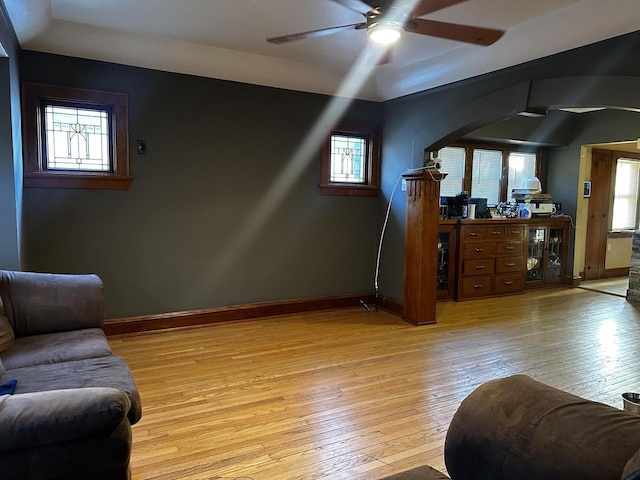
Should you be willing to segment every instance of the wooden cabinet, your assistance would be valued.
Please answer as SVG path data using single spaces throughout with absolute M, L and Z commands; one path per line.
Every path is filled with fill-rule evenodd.
M 459 260 L 457 300 L 465 299 L 522 292 L 524 288 L 525 261 L 524 236 L 525 228 L 524 224 L 509 220 L 462 220 L 460 224 L 460 247 L 461 255 Z
M 566 275 L 570 219 L 565 217 L 520 219 L 439 220 L 439 191 L 438 174 L 431 175 L 423 172 L 403 175 L 407 182 L 407 211 L 405 245 L 403 317 L 416 325 L 435 322 L 436 301 L 445 299 L 466 300 L 491 296 L 521 293 L 527 289 L 561 284 L 565 281 Z

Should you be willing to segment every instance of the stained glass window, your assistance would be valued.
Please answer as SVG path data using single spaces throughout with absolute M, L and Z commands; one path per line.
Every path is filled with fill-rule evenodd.
M 129 173 L 128 108 L 127 94 L 122 93 L 22 82 L 22 106 L 24 160 L 23 185 L 29 188 L 129 189 L 133 178 Z
M 380 182 L 380 130 L 378 124 L 370 122 L 339 121 L 327 133 L 322 142 L 321 157 L 321 181 L 319 186 L 321 195 L 374 196 L 378 194 Z
M 109 112 L 105 110 L 84 108 L 47 104 L 44 108 L 44 124 L 46 143 L 45 169 L 52 170 L 64 170 L 110 172 L 113 168 L 110 152 L 109 123 Z
M 337 135 L 335 134 L 331 136 L 331 164 L 330 181 L 344 183 L 357 183 L 361 184 L 366 182 L 365 161 L 367 154 L 366 150 L 367 142 L 365 138 L 351 136 Z

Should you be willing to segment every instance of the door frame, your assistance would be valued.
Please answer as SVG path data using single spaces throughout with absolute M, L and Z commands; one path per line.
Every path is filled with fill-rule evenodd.
M 612 213 L 615 190 L 615 171 L 616 163 L 619 158 L 630 158 L 640 161 L 640 154 L 633 152 L 629 152 L 599 148 L 593 148 L 591 154 L 591 196 L 589 200 L 586 233 L 584 272 L 584 280 L 591 280 L 606 278 L 606 262 L 608 238 L 610 233 L 610 217 Z
M 590 280 L 599 279 L 604 277 L 609 226 L 609 218 L 612 205 L 612 190 L 611 186 L 613 178 L 614 151 L 593 148 L 591 159 L 591 195 L 589 199 L 586 237 L 584 270 L 584 280 Z

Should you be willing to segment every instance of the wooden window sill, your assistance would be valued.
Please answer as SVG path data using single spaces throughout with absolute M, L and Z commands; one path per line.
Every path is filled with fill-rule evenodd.
M 73 188 L 96 189 L 107 189 L 126 190 L 130 188 L 133 177 L 129 176 L 122 176 L 110 174 L 74 173 L 70 174 L 66 173 L 49 173 L 36 172 L 32 173 L 25 173 L 24 178 L 24 187 L 33 188 Z

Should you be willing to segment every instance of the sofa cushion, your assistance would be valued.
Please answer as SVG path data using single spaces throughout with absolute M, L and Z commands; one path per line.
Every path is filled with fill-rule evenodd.
M 0 382 L 15 378 L 18 382 L 15 394 L 19 394 L 52 390 L 92 387 L 108 387 L 120 390 L 127 394 L 131 402 L 131 408 L 128 413 L 128 417 L 131 424 L 137 423 L 141 416 L 141 403 L 139 393 L 127 364 L 119 357 L 111 355 L 104 357 L 77 360 L 52 364 L 48 364 L 11 369 L 7 369 Z
M 13 479 L 99 480 L 130 479 L 129 462 L 132 438 L 129 422 L 126 418 L 115 428 L 108 428 L 96 434 L 73 439 L 68 441 L 31 448 L 0 450 L 0 462 L 3 474 L 2 478 Z
M 125 393 L 111 388 L 83 388 L 79 389 L 56 390 L 0 397 L 0 409 L 2 413 L 0 420 L 0 450 L 29 448 L 68 441 L 75 438 L 80 438 L 109 429 L 115 428 L 122 422 L 130 408 L 130 401 Z
M 95 275 L 72 275 L 6 271 L 0 270 L 0 296 L 3 302 L 5 313 L 11 324 L 17 337 L 80 329 L 101 327 L 104 322 L 104 308 L 103 285 L 101 279 Z
M 625 465 L 640 445 L 640 416 L 599 403 L 593 402 L 541 383 L 521 374 L 484 383 L 461 403 L 449 426 L 445 444 L 445 462 L 451 478 L 539 480 L 565 480 L 572 478 L 583 480 L 619 480 Z
M 584 402 L 562 405 L 550 410 L 527 425 L 514 442 L 504 465 L 504 471 L 509 473 L 509 478 L 540 478 L 551 479 L 562 478 L 565 471 L 588 471 L 588 475 L 583 473 L 579 478 L 596 480 L 619 479 L 626 462 L 634 452 L 633 445 L 637 446 L 640 439 L 640 418 L 633 414 L 627 414 L 607 405 L 585 400 Z M 631 441 L 612 444 L 611 439 L 618 435 Z M 578 455 L 577 452 L 592 452 L 588 455 Z
M 96 328 L 65 332 L 37 335 L 17 338 L 12 347 L 2 354 L 3 363 L 7 370 L 31 366 L 100 357 L 104 357 L 112 354 L 110 347 L 102 330 Z
M 14 333 L 13 329 L 8 320 L 6 316 L 2 315 L 2 312 L 0 312 L 0 352 L 3 352 L 10 348 L 14 343 Z

